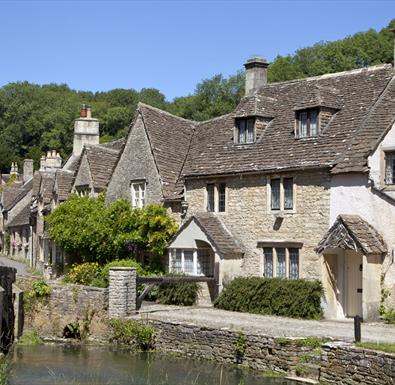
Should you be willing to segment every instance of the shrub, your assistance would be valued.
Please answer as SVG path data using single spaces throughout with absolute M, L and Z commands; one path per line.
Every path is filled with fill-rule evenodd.
M 128 345 L 132 344 L 136 345 L 139 349 L 144 350 L 152 350 L 154 346 L 155 334 L 154 330 L 150 327 L 145 325 L 139 321 L 135 320 L 113 319 L 109 321 L 112 330 L 112 334 L 110 338 L 110 341 L 120 344 Z
M 89 286 L 97 279 L 101 276 L 101 268 L 98 263 L 94 262 L 94 263 L 87 262 L 87 263 L 78 264 L 74 264 L 64 279 L 65 282 L 69 283 L 85 285 Z
M 385 322 L 389 324 L 395 324 L 395 309 L 394 309 L 390 308 L 392 309 L 387 309 L 385 310 L 383 315 L 382 315 Z
M 190 282 L 180 282 L 178 283 L 164 283 L 160 284 L 157 293 L 156 292 L 157 299 L 160 303 L 165 304 L 174 305 L 191 306 L 195 304 L 197 300 L 200 289 L 198 283 Z
M 23 334 L 19 339 L 17 343 L 19 344 L 17 345 L 34 346 L 43 344 L 43 341 L 36 331 L 27 331 L 23 333 Z
M 51 292 L 51 287 L 43 280 L 39 280 L 33 282 L 30 289 L 25 291 L 23 298 L 23 304 L 25 313 L 29 313 L 34 311 L 38 302 L 47 300 Z
M 32 291 L 36 297 L 46 297 L 50 295 L 51 293 L 51 287 L 43 280 L 37 280 L 39 281 L 34 281 L 32 284 Z
M 296 280 L 290 280 L 275 278 L 270 279 L 257 277 L 240 277 L 234 279 L 222 292 L 215 302 L 215 306 L 222 309 L 227 310 L 260 314 L 281 316 L 297 318 L 318 319 L 322 318 L 321 299 L 323 293 L 322 283 L 318 281 Z

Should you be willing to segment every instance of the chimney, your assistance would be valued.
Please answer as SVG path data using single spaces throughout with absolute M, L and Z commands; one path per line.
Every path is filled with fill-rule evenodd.
M 31 159 L 26 159 L 24 160 L 23 169 L 23 182 L 25 183 L 31 179 L 33 178 L 33 160 Z
M 12 162 L 11 167 L 10 175 L 13 176 L 19 177 L 17 176 L 19 176 L 18 171 L 18 164 L 16 162 Z
M 40 160 L 40 171 L 55 171 L 56 169 L 60 169 L 62 166 L 62 159 L 60 155 L 56 150 L 51 150 L 53 151 L 48 151 L 46 156 L 42 156 Z
M 267 68 L 269 65 L 265 59 L 261 57 L 255 56 L 247 60 L 247 61 L 244 65 L 246 70 L 245 89 L 245 96 L 251 96 L 258 89 L 266 85 L 267 83 Z
M 92 118 L 91 107 L 84 105 L 82 105 L 79 118 L 75 120 L 74 127 L 73 154 L 75 156 L 79 156 L 82 152 L 84 146 L 90 145 L 98 145 L 100 137 L 99 130 L 99 119 Z

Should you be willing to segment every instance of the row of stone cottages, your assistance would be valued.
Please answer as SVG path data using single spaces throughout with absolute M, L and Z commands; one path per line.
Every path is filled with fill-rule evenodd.
M 270 277 L 321 279 L 325 288 L 324 310 L 328 318 L 344 318 L 358 314 L 367 320 L 378 318 L 382 283 L 391 290 L 395 299 L 395 267 L 394 263 L 395 229 L 395 82 L 392 65 L 383 65 L 298 80 L 267 84 L 267 62 L 255 57 L 246 62 L 246 95 L 232 113 L 204 122 L 189 121 L 140 103 L 126 139 L 99 145 L 99 122 L 91 116 L 91 109 L 83 107 L 75 122 L 73 153 L 64 165 L 56 150 L 41 159 L 41 168 L 33 174 L 32 160 L 25 160 L 23 174 L 14 184 L 4 186 L 1 200 L 3 245 L 15 257 L 28 259 L 33 266 L 64 264 L 64 253 L 50 240 L 42 218 L 66 199 L 71 192 L 94 196 L 105 190 L 109 202 L 121 197 L 129 200 L 133 206 L 141 207 L 150 202 L 162 202 L 180 224 L 180 229 L 169 245 L 168 266 L 170 271 L 215 277 L 220 291 L 225 283 L 240 274 Z M 5 238 L 5 228 L 10 233 L 10 241 Z M 12 173 L 18 173 L 14 164 Z

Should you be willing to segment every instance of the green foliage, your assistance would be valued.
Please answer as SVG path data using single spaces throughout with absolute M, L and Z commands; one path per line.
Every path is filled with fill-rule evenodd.
M 386 309 L 383 315 L 383 318 L 385 322 L 389 324 L 394 324 L 395 326 L 395 309 L 389 308 L 391 309 Z
M 43 344 L 43 341 L 37 333 L 36 331 L 27 331 L 23 333 L 23 335 L 19 338 L 18 343 L 18 345 L 30 346 L 34 346 Z
M 80 325 L 78 321 L 74 322 L 73 322 L 66 325 L 63 332 L 63 337 L 66 338 L 81 339 Z
M 385 352 L 395 354 L 395 344 L 391 343 L 386 343 L 376 342 L 378 343 L 370 342 L 359 342 L 361 343 L 356 343 L 356 346 L 362 348 L 376 350 Z
M 29 313 L 34 310 L 38 302 L 42 302 L 47 300 L 51 293 L 51 288 L 44 280 L 40 279 L 32 283 L 30 288 L 24 292 L 23 300 L 23 304 L 25 313 Z
M 51 293 L 51 288 L 43 279 L 35 281 L 32 284 L 32 291 L 36 297 L 40 298 L 49 296 Z
M 11 375 L 11 366 L 8 359 L 4 358 L 2 358 L 0 362 L 0 385 L 9 385 L 10 383 L 9 379 Z
M 273 315 L 297 318 L 318 319 L 322 318 L 322 310 L 320 304 L 323 293 L 322 284 L 318 281 L 296 280 L 289 280 L 276 278 L 270 279 L 258 277 L 239 277 L 230 282 L 224 289 L 215 302 L 215 306 L 222 309 L 235 311 L 269 315 Z
M 144 351 L 154 349 L 155 335 L 154 329 L 150 327 L 145 325 L 141 322 L 136 320 L 112 319 L 110 323 L 112 333 L 110 341 L 119 344 L 128 345 L 132 344 Z
M 275 342 L 279 344 L 289 344 L 317 349 L 321 348 L 322 345 L 328 341 L 328 339 L 319 337 L 315 337 L 311 336 L 312 337 L 298 338 L 277 338 L 276 337 Z
M 239 333 L 239 335 L 235 343 L 235 349 L 234 347 L 235 353 L 235 355 L 238 362 L 241 362 L 245 354 L 246 349 L 247 345 L 247 340 L 246 336 L 242 333 Z
M 160 303 L 165 304 L 172 305 L 191 306 L 195 304 L 198 298 L 199 291 L 200 289 L 198 283 L 190 282 L 180 282 L 178 283 L 164 283 L 160 284 L 157 293 L 157 299 Z M 174 277 L 174 274 L 170 275 Z
M 71 259 L 76 262 L 96 262 L 103 264 L 111 260 L 128 258 L 141 259 L 145 254 L 162 255 L 168 242 L 177 230 L 177 224 L 167 213 L 166 209 L 158 204 L 148 205 L 142 209 L 133 208 L 126 200 L 118 200 L 106 207 L 103 194 L 97 198 L 81 197 L 73 195 L 66 202 L 56 208 L 46 219 L 51 237 L 63 248 Z
M 101 268 L 97 262 L 90 263 L 90 262 L 79 264 L 74 264 L 68 273 L 64 276 L 64 282 L 69 283 L 85 285 L 90 286 L 96 280 L 101 277 Z

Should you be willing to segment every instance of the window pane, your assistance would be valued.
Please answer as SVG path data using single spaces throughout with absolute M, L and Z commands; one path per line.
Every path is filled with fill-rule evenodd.
M 181 250 L 177 249 L 176 252 L 175 259 L 174 272 L 177 273 L 181 273 L 182 271 L 182 261 Z
M 219 185 L 218 191 L 219 197 L 218 195 L 219 200 L 218 204 L 219 202 L 218 208 L 219 212 L 225 212 L 226 202 L 226 184 L 222 183 L 220 184 Z
M 284 190 L 284 209 L 293 209 L 293 178 L 284 178 L 283 182 Z
M 311 110 L 310 113 L 310 136 L 317 136 L 318 134 L 318 115 L 317 110 Z
M 214 184 L 207 184 L 207 211 L 209 212 L 213 212 L 214 210 Z
M 239 120 L 238 125 L 238 143 L 245 143 L 245 139 L 246 121 L 244 120 Z
M 285 248 L 276 248 L 277 260 L 277 269 L 276 276 L 280 278 L 285 278 L 286 276 L 286 265 L 285 252 Z
M 385 175 L 385 183 L 388 184 L 395 184 L 395 152 L 387 152 L 385 155 L 386 164 Z
M 273 277 L 273 255 L 272 248 L 264 248 L 264 277 L 269 278 Z
M 272 179 L 271 182 L 271 209 L 274 210 L 280 210 L 280 179 Z
M 211 254 L 209 249 L 198 249 L 197 256 L 197 275 L 213 276 L 213 272 L 211 260 Z
M 254 119 L 248 119 L 247 122 L 247 143 L 253 143 L 254 141 Z
M 184 250 L 184 272 L 189 274 L 193 274 L 194 271 L 193 266 L 193 251 L 191 250 Z
M 299 137 L 307 137 L 307 112 L 301 112 L 299 115 Z
M 292 279 L 298 279 L 299 277 L 299 249 L 294 248 L 290 248 L 289 251 L 289 262 L 290 266 L 289 271 L 289 278 Z

